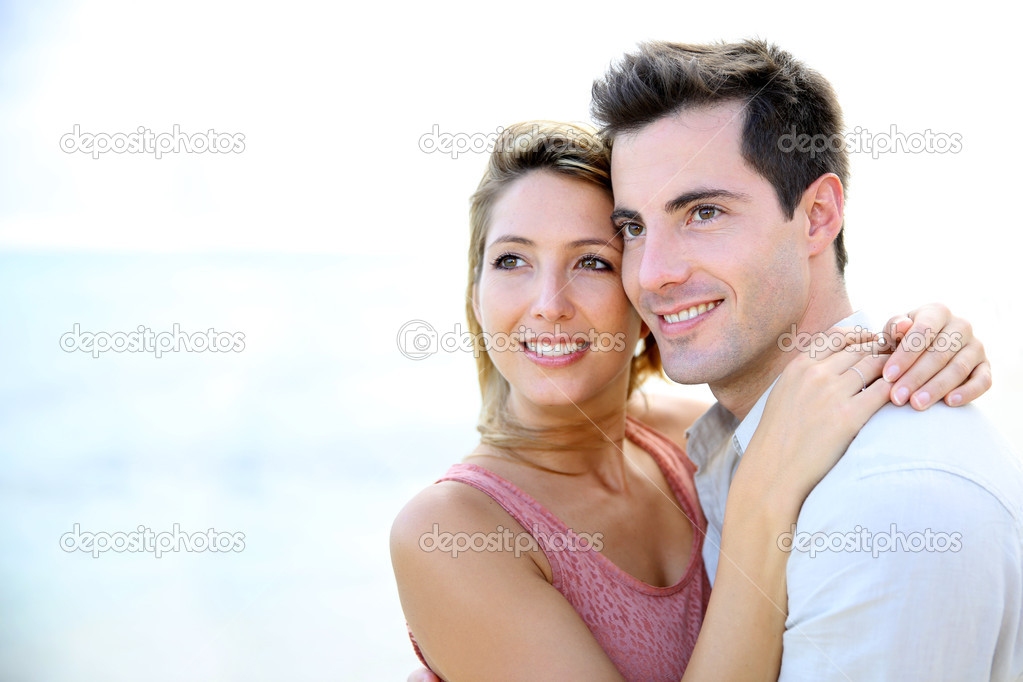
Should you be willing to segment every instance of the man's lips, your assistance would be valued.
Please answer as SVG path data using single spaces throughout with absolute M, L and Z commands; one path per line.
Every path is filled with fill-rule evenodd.
M 709 300 L 696 303 L 690 303 L 683 306 L 678 306 L 672 313 L 657 313 L 660 318 L 667 324 L 673 324 L 690 320 L 698 317 L 712 310 L 722 303 L 724 299 L 718 299 L 714 300 Z

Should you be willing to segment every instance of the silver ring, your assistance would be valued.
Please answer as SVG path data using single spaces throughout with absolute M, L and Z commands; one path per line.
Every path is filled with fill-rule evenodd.
M 861 392 L 866 390 L 867 386 L 867 381 L 866 383 L 865 377 L 859 369 L 854 366 L 848 368 L 856 373 L 861 377 L 862 385 Z

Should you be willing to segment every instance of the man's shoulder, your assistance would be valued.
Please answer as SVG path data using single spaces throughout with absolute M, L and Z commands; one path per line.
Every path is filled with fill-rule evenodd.
M 953 408 L 938 404 L 923 412 L 888 404 L 871 418 L 851 444 L 843 458 L 823 480 L 813 494 L 827 497 L 833 505 L 842 508 L 842 499 L 861 510 L 862 498 L 856 499 L 866 490 L 882 505 L 889 496 L 893 503 L 916 499 L 925 500 L 940 499 L 944 496 L 991 496 L 1019 524 L 1023 524 L 1023 460 L 980 410 L 971 405 Z

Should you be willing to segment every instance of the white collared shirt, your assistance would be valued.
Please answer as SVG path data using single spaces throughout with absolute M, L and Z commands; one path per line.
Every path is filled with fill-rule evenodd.
M 843 457 L 805 500 L 794 531 L 779 541 L 792 549 L 787 566 L 788 606 L 780 680 L 864 680 L 1023 680 L 1023 464 L 975 406 L 949 408 L 940 402 L 921 414 L 907 406 L 886 405 L 864 426 Z M 694 480 L 709 525 L 703 551 L 709 576 L 715 576 L 728 486 L 761 418 L 773 383 L 741 422 L 717 403 L 689 430 L 688 455 L 699 468 Z M 857 314 L 838 324 L 867 326 L 865 316 Z

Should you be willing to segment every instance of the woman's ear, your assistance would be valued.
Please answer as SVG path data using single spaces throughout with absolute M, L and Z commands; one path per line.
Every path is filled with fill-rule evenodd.
M 478 283 L 474 283 L 472 287 L 472 305 L 473 313 L 477 323 L 482 328 L 483 326 L 479 306 Z

